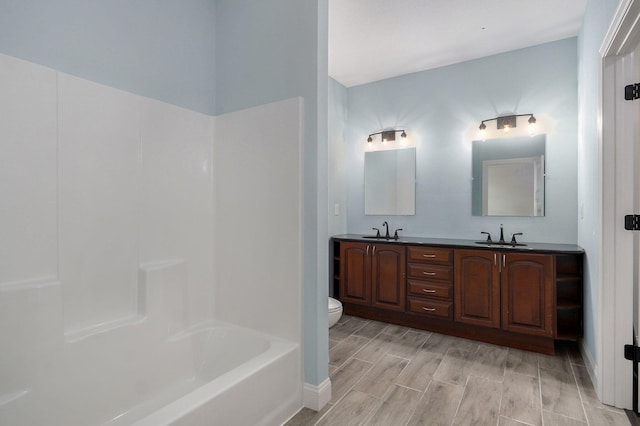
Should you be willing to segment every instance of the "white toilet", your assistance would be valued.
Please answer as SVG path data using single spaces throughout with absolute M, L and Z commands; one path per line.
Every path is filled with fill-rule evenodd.
M 328 324 L 330 329 L 333 326 L 338 322 L 341 317 L 343 312 L 343 308 L 341 302 L 333 298 L 329 297 L 328 300 Z

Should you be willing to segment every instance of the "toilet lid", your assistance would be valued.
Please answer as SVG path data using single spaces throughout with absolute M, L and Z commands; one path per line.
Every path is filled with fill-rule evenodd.
M 332 311 L 340 309 L 342 305 L 339 301 L 333 298 L 329 297 L 328 300 L 328 307 L 329 311 Z

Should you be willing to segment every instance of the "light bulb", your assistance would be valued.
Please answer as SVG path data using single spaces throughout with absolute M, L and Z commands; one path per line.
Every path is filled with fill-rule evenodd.
M 504 127 L 504 131 L 507 132 L 509 132 L 510 128 L 508 124 L 507 126 L 505 123 Z
M 480 137 L 484 140 L 486 136 L 486 124 L 483 122 L 481 122 L 481 124 L 479 127 L 480 132 L 479 130 Z
M 402 145 L 406 145 L 408 142 L 408 140 L 406 132 L 403 131 L 401 134 L 401 143 Z
M 536 125 L 536 121 L 537 121 L 533 115 L 532 114 L 528 121 L 529 125 L 529 132 L 532 136 L 535 134 L 537 126 Z

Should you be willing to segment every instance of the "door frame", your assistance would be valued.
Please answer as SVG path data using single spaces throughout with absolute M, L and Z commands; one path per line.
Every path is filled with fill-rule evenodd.
M 627 131 L 628 118 L 620 96 L 626 84 L 636 83 L 632 81 L 624 81 L 628 76 L 629 56 L 640 44 L 640 0 L 621 0 L 599 51 L 601 58 L 601 83 L 599 97 L 601 128 L 598 137 L 601 165 L 601 205 L 602 211 L 598 298 L 600 305 L 600 342 L 596 342 L 599 364 L 590 369 L 595 389 L 602 402 L 618 407 L 631 409 L 631 395 L 632 386 L 630 362 L 624 359 L 624 345 L 631 343 L 632 332 L 624 325 L 633 323 L 632 307 L 633 289 L 633 234 L 624 230 L 624 215 L 633 213 L 633 198 L 619 195 L 634 193 L 633 134 Z

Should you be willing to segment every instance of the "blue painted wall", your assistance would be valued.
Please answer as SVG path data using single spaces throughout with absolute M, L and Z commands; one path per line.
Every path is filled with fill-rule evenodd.
M 578 38 L 579 68 L 579 112 L 580 120 L 579 131 L 580 137 L 578 154 L 579 204 L 584 205 L 584 218 L 578 221 L 578 243 L 586 250 L 585 275 L 585 309 L 584 340 L 596 366 L 601 366 L 603 362 L 599 348 L 603 334 L 607 330 L 602 330 L 599 294 L 602 283 L 599 282 L 602 234 L 602 227 L 600 178 L 602 174 L 602 161 L 599 144 L 600 101 L 599 94 L 602 79 L 599 49 L 610 24 L 618 4 L 618 0 L 588 0 L 583 25 Z
M 329 113 L 328 117 L 329 169 L 328 175 L 329 187 L 329 230 L 331 235 L 343 234 L 347 232 L 347 177 L 348 163 L 346 157 L 345 137 L 347 121 L 347 88 L 329 77 L 329 89 L 328 93 Z M 336 214 L 335 208 L 337 204 L 340 213 Z
M 500 223 L 504 223 L 506 233 L 523 232 L 522 240 L 567 243 L 577 243 L 577 46 L 576 37 L 560 41 L 354 87 L 348 88 L 347 157 L 349 166 L 348 183 L 348 231 L 354 233 L 368 233 L 387 219 L 392 228 L 404 228 L 404 235 L 478 239 L 481 231 L 498 232 Z M 499 217 L 477 217 L 471 215 L 471 139 L 478 139 L 478 127 L 481 120 L 505 113 L 534 113 L 547 130 L 546 185 L 546 216 L 533 218 Z M 364 216 L 363 165 L 367 135 L 385 128 L 404 128 L 416 144 L 416 216 Z M 495 121 L 487 124 L 495 126 Z
M 187 0 L 183 1 L 161 0 L 54 0 L 0 0 L 0 52 L 83 78 L 204 113 L 213 114 L 215 110 L 215 0 Z
M 217 0 L 217 13 L 220 18 L 216 23 L 216 37 L 218 41 L 216 48 L 217 72 L 216 115 L 301 95 L 301 91 L 311 94 L 317 91 L 315 83 L 310 85 L 309 76 L 316 76 L 318 60 L 316 54 L 317 35 L 315 31 L 317 27 L 317 3 L 312 1 L 272 0 L 268 1 L 244 0 Z

